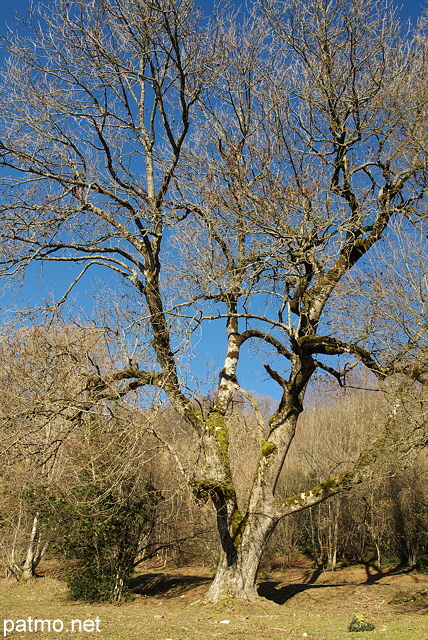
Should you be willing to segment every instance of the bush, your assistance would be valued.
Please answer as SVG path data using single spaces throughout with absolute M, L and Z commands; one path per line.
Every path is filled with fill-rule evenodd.
M 428 574 L 428 555 L 425 555 L 420 557 L 417 561 L 415 566 L 415 570 L 419 572 L 419 573 Z
M 31 501 L 40 513 L 42 527 L 51 540 L 51 548 L 77 560 L 76 569 L 71 572 L 67 580 L 71 599 L 79 599 L 94 602 L 98 601 L 117 602 L 129 595 L 126 588 L 126 583 L 132 573 L 135 558 L 138 553 L 140 540 L 154 525 L 155 506 L 159 499 L 157 492 L 149 485 L 135 486 L 131 480 L 123 481 L 118 485 L 113 485 L 102 475 L 94 478 L 92 474 L 85 472 L 80 474 L 79 484 L 64 494 L 47 486 L 41 494 L 31 496 Z
M 130 593 L 126 587 L 122 585 L 122 591 L 118 593 L 116 577 L 113 573 L 105 572 L 97 568 L 88 566 L 83 568 L 83 572 L 71 573 L 68 577 L 67 582 L 69 590 L 69 596 L 71 600 L 83 600 L 90 603 L 97 602 L 109 602 L 129 599 Z M 113 597 L 117 594 L 118 597 Z

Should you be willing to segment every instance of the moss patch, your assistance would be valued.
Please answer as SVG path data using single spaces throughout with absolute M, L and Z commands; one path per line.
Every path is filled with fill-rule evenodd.
M 276 445 L 272 442 L 264 440 L 262 440 L 261 447 L 261 449 L 262 455 L 266 457 L 272 454 L 276 449 Z
M 224 465 L 229 468 L 228 452 L 229 442 L 228 432 L 225 421 L 224 415 L 217 411 L 213 411 L 206 417 L 206 426 L 211 436 L 215 439 L 221 459 Z
M 246 514 L 243 518 L 238 510 L 235 510 L 232 517 L 231 530 L 231 534 L 235 547 L 239 545 L 243 533 L 247 522 L 248 514 Z

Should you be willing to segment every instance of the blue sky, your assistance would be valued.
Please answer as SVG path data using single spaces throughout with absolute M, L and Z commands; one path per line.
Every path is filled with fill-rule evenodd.
M 28 0 L 0 0 L 0 25 L 4 25 L 7 21 L 11 26 L 15 21 L 15 17 L 16 13 L 24 16 L 27 12 Z M 411 18 L 413 21 L 417 16 L 421 14 L 423 7 L 427 7 L 427 0 L 407 0 L 404 2 L 393 2 L 399 7 L 401 7 L 401 13 L 404 19 Z M 205 10 L 211 8 L 213 4 L 213 0 L 199 0 L 198 5 Z

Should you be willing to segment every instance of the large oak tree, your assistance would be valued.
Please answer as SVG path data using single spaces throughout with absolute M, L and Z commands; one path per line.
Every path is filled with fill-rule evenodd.
M 86 380 L 86 406 L 115 392 L 119 398 L 144 387 L 156 388 L 194 433 L 198 443 L 193 461 L 165 442 L 198 499 L 210 499 L 215 507 L 222 551 L 219 568 L 206 598 L 214 601 L 225 595 L 254 598 L 256 574 L 265 545 L 279 520 L 362 481 L 366 467 L 375 463 L 379 448 L 397 438 L 395 408 L 382 435 L 348 470 L 296 496 L 279 496 L 275 489 L 304 406 L 305 390 L 317 369 L 329 373 L 342 384 L 349 368 L 358 362 L 379 378 L 407 374 L 417 384 L 425 383 L 426 323 L 409 335 L 396 330 L 394 342 L 382 351 L 372 319 L 351 313 L 357 296 L 349 278 L 359 266 L 367 276 L 371 268 L 368 258 L 385 236 L 394 244 L 393 222 L 421 231 L 426 203 L 427 125 L 426 37 L 422 21 L 413 32 L 403 33 L 388 2 L 377 0 L 262 0 L 243 16 L 221 15 L 210 21 L 188 0 L 59 0 L 52 12 L 42 8 L 31 16 L 22 34 L 3 38 L 10 55 L 3 70 L 0 107 L 1 198 L 1 261 L 4 277 L 16 277 L 33 263 L 58 261 L 82 266 L 66 294 L 94 265 L 114 272 L 118 298 L 122 281 L 129 303 L 123 314 L 128 326 L 138 326 L 146 360 L 137 367 L 131 357 L 119 370 L 96 371 Z M 237 392 L 253 405 L 260 427 L 260 445 L 248 501 L 239 504 L 229 452 L 228 411 Z M 226 349 L 210 399 L 198 404 L 188 375 L 195 334 L 203 335 L 213 321 L 224 334 Z M 262 348 L 265 373 L 280 390 L 280 401 L 266 425 L 254 397 L 240 385 L 239 355 L 257 349 Z M 350 302 L 349 321 L 336 321 L 348 298 Z M 359 294 L 369 300 L 370 276 Z

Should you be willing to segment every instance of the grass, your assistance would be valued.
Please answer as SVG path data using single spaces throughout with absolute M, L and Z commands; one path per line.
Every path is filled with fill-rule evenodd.
M 338 572 L 313 576 L 308 572 L 290 570 L 284 574 L 271 574 L 263 579 L 259 590 L 266 597 L 255 603 L 229 602 L 216 605 L 203 605 L 199 602 L 212 576 L 209 571 L 194 567 L 164 572 L 158 569 L 136 577 L 132 584 L 136 599 L 118 606 L 67 601 L 66 585 L 61 581 L 48 576 L 23 584 L 0 580 L 0 636 L 14 639 L 53 640 L 82 640 L 95 637 L 99 640 L 350 640 L 428 640 L 428 577 L 412 574 L 385 574 L 375 582 L 364 579 L 364 571 L 350 568 Z M 376 627 L 372 632 L 349 633 L 346 629 L 357 612 Z M 64 631 L 30 630 L 35 620 L 61 621 Z M 12 621 L 19 628 L 9 633 L 12 622 L 7 623 L 5 637 L 4 620 Z M 72 633 L 71 626 L 73 620 L 82 622 L 82 629 L 77 623 Z

